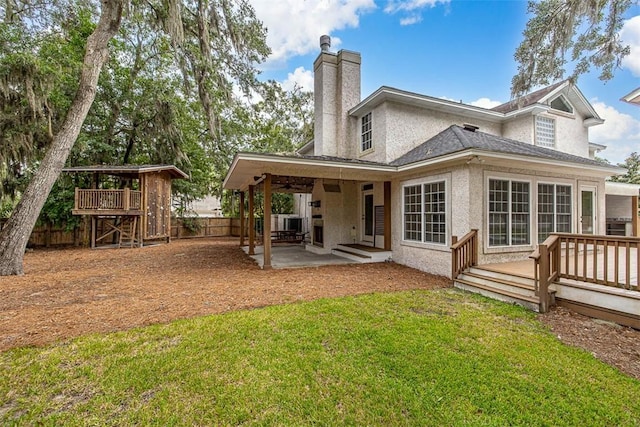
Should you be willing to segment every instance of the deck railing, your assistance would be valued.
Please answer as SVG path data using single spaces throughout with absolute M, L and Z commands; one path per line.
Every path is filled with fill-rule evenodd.
M 548 300 L 548 285 L 559 278 L 564 278 L 640 292 L 638 281 L 640 270 L 640 238 L 557 233 L 549 236 L 530 257 L 534 260 L 534 279 L 536 283 L 537 291 L 541 299 L 541 312 L 544 297 Z
M 452 240 L 451 250 L 452 256 L 452 279 L 456 279 L 460 273 L 472 266 L 477 265 L 478 259 L 478 242 L 477 229 L 473 229 L 459 240 L 453 235 Z
M 142 195 L 140 191 L 131 190 L 127 188 L 123 189 L 83 189 L 75 188 L 75 210 L 122 210 L 126 211 L 133 210 L 141 210 L 141 205 Z

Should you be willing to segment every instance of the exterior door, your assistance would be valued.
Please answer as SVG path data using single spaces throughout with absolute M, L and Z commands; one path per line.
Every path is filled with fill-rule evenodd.
M 579 232 L 582 234 L 596 234 L 596 187 L 581 187 L 580 210 L 580 215 Z
M 373 190 L 367 190 L 362 192 L 362 240 L 368 242 L 373 242 L 374 236 L 374 203 Z

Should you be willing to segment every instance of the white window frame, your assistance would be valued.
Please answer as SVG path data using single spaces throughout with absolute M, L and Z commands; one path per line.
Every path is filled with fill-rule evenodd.
M 556 139 L 557 131 L 555 118 L 542 115 L 538 115 L 534 117 L 535 139 L 535 145 L 538 146 L 548 148 L 556 148 Z M 550 137 L 549 134 L 553 134 Z
M 533 237 L 532 228 L 533 219 L 534 215 L 532 199 L 533 195 L 533 183 L 529 180 L 510 177 L 492 176 L 487 177 L 486 194 L 486 244 L 489 249 L 502 248 L 516 248 L 531 247 Z M 507 205 L 506 240 L 506 244 L 491 244 L 491 230 L 490 223 L 492 213 L 496 213 L 491 210 L 491 181 L 499 181 L 508 182 Z M 528 242 L 515 244 L 513 242 L 513 235 L 512 230 L 514 222 L 514 216 L 519 213 L 513 211 L 513 195 L 514 193 L 513 184 L 528 184 L 528 197 L 527 201 L 528 209 L 528 219 L 527 230 Z
M 573 115 L 575 110 L 573 106 L 566 97 L 562 94 L 549 101 L 549 106 L 555 111 L 560 112 L 564 114 Z M 556 100 L 560 100 L 568 107 L 570 111 L 566 111 L 561 109 L 554 108 L 551 104 Z
M 433 177 L 432 179 L 426 180 L 416 180 L 404 183 L 401 189 L 402 223 L 402 242 L 406 244 L 423 246 L 426 245 L 441 247 L 448 247 L 450 239 L 450 202 L 451 196 L 449 190 L 450 186 L 448 177 Z M 430 241 L 425 239 L 426 229 L 426 217 L 424 196 L 425 194 L 425 186 L 435 184 L 444 184 L 444 210 L 437 213 L 444 215 L 444 231 L 441 233 L 445 236 L 443 242 Z M 420 210 L 414 214 L 419 215 L 419 239 L 406 239 L 407 230 L 405 194 L 405 190 L 410 187 L 420 187 L 420 192 L 418 193 Z
M 553 213 L 544 212 L 544 214 L 553 214 L 553 229 L 550 233 L 554 233 L 558 232 L 558 202 L 557 198 L 558 196 L 557 187 L 569 187 L 571 199 L 569 205 L 569 231 L 561 231 L 572 233 L 574 232 L 575 213 L 574 210 L 576 194 L 574 190 L 574 186 L 570 183 L 558 182 L 538 181 L 536 184 L 536 238 L 539 244 L 544 243 L 540 239 L 540 214 L 541 216 L 539 196 L 540 198 L 540 185 L 546 185 L 553 186 L 554 193 L 553 194 Z
M 361 126 L 360 152 L 362 153 L 371 151 L 373 149 L 372 126 L 372 112 L 363 115 L 360 120 Z

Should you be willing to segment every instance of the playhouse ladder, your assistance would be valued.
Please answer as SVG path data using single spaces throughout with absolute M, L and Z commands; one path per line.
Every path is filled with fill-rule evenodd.
M 119 236 L 119 247 L 123 247 L 125 245 L 132 248 L 135 247 L 136 240 L 137 222 L 137 216 L 125 216 L 127 217 L 122 217 Z

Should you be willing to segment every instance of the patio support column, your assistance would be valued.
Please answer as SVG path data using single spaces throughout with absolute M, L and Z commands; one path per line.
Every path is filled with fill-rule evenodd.
M 240 192 L 239 206 L 240 228 L 240 241 L 239 243 L 241 247 L 244 246 L 245 228 L 245 216 L 244 207 L 245 195 L 244 190 Z
M 255 230 L 254 207 L 254 186 L 249 184 L 249 194 L 248 207 L 249 211 L 248 213 L 249 219 L 248 217 L 249 237 L 249 248 L 248 255 L 255 255 Z
M 631 200 L 632 204 L 632 235 L 635 237 L 640 237 L 638 209 L 639 208 L 638 203 L 638 196 L 632 196 Z
M 264 254 L 263 269 L 268 270 L 272 268 L 271 263 L 271 211 L 272 207 L 271 188 L 271 174 L 266 174 L 263 182 L 264 186 L 264 207 L 263 242 Z
M 385 251 L 391 251 L 391 181 L 385 181 L 384 184 L 384 248 Z

